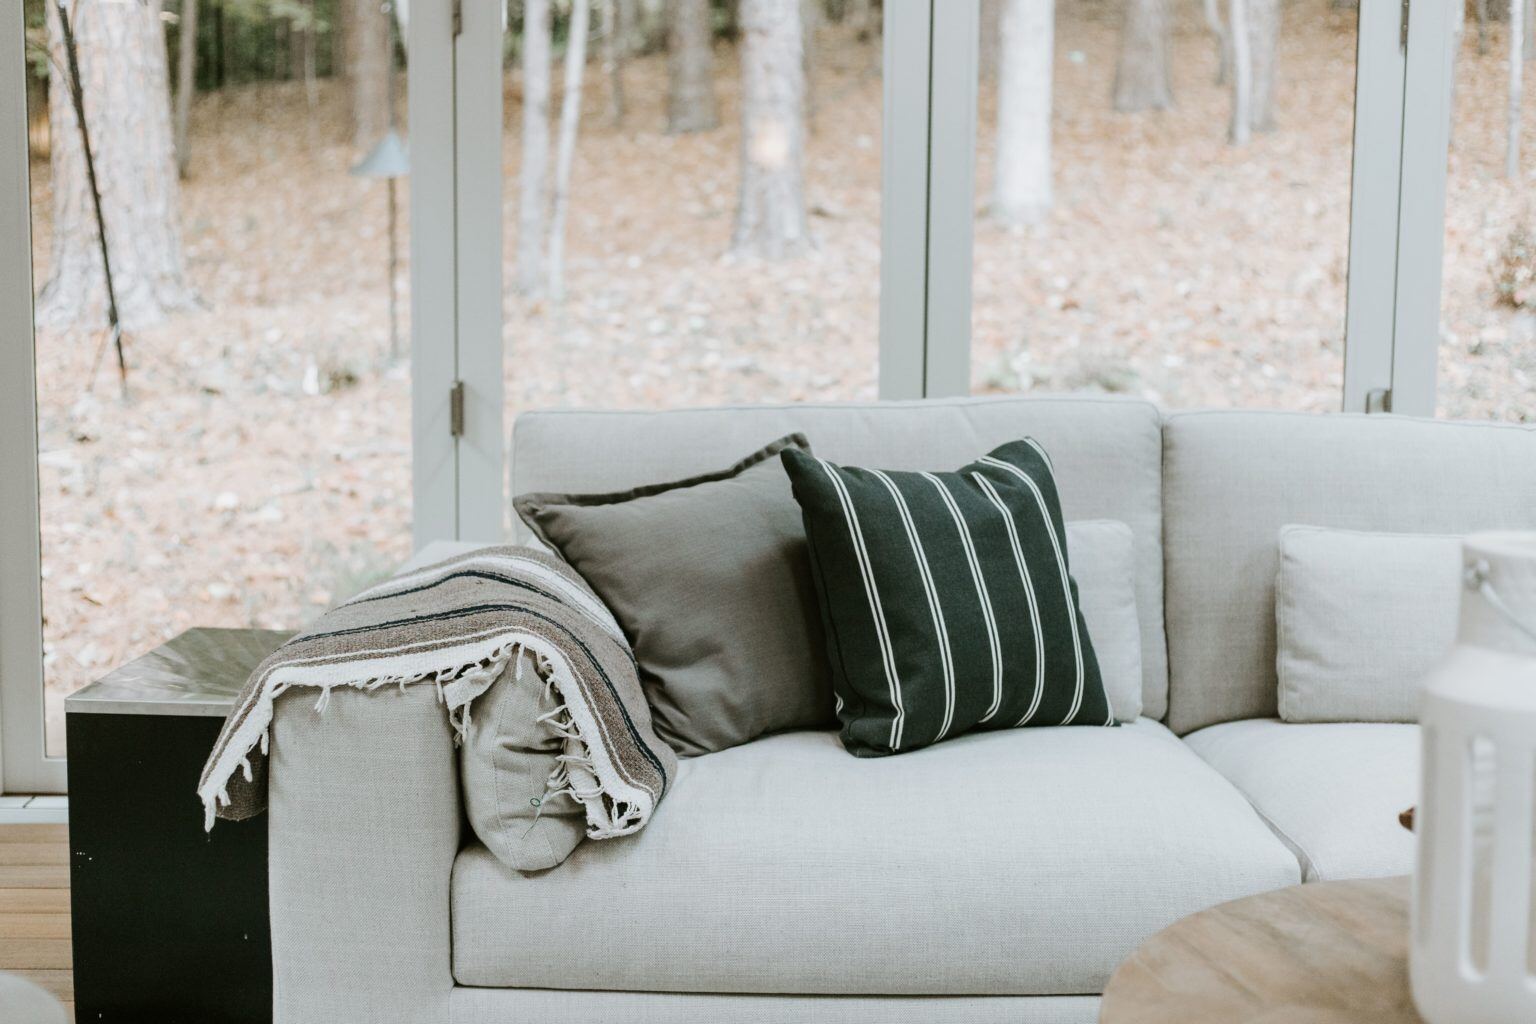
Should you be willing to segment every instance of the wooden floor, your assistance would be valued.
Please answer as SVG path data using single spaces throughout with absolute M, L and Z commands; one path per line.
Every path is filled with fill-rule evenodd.
M 70 935 L 70 904 L 67 826 L 62 824 L 35 824 L 31 825 L 0 825 L 0 971 L 23 976 L 55 994 L 73 1015 L 73 998 Z

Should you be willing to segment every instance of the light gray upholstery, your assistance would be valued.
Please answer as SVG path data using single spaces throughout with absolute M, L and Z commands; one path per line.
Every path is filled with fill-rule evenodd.
M 1097 996 L 1030 997 L 831 997 L 556 991 L 551 990 L 462 988 L 455 991 L 452 1002 L 453 1024 L 538 1024 L 579 1021 L 583 1024 L 850 1024 L 1096 1024 L 1100 1000 Z
M 1279 528 L 1286 523 L 1405 533 L 1451 533 L 1536 527 L 1536 427 L 1458 423 L 1391 416 L 1314 415 L 1268 412 L 1195 412 L 1170 414 L 1164 425 L 1164 528 L 1167 634 L 1170 674 L 1168 725 L 1179 734 L 1219 722 L 1275 715 L 1277 702 L 1274 600 Z
M 431 685 L 365 691 L 337 688 L 323 715 L 314 712 L 315 694 L 292 691 L 276 700 L 269 766 L 268 825 L 275 1024 L 439 1024 L 447 1021 L 450 974 L 449 884 L 460 839 L 460 796 L 452 732 Z
M 1129 524 L 1137 540 L 1138 596 L 1143 644 L 1143 714 L 1161 719 L 1166 707 L 1166 646 L 1163 634 L 1160 468 L 1160 414 L 1154 405 L 1137 400 L 1102 397 L 1021 398 L 1010 397 L 846 405 L 804 404 L 647 412 L 551 411 L 523 413 L 514 424 L 510 470 L 513 495 L 533 491 L 587 492 L 619 490 L 715 470 L 792 431 L 804 432 L 816 454 L 848 464 L 905 470 L 944 470 L 958 467 L 1006 441 L 1029 435 L 1039 440 L 1053 458 L 1066 520 L 1113 519 Z
M 1116 521 L 1094 520 L 1065 524 L 1071 573 L 1078 586 L 1079 600 L 1112 712 L 1117 722 L 1132 722 L 1142 715 L 1140 620 L 1137 604 L 1134 536 L 1127 525 Z
M 519 418 L 513 444 L 515 490 L 611 490 L 716 468 L 791 430 L 803 430 L 819 452 L 837 460 L 910 469 L 959 465 L 1003 441 L 1033 434 L 1054 454 L 1068 519 L 1117 518 L 1134 530 L 1145 713 L 1190 734 L 1185 744 L 1160 725 L 1003 731 L 969 736 L 896 758 L 852 759 L 829 733 L 783 734 L 689 761 L 649 829 L 632 838 L 582 845 L 560 869 L 526 876 L 506 870 L 478 844 L 462 849 L 461 800 L 451 732 L 430 688 L 335 693 L 322 719 L 302 693 L 278 701 L 270 766 L 270 876 L 276 1024 L 373 1022 L 749 1021 L 1089 1024 L 1110 971 L 1150 932 L 1213 903 L 1300 880 L 1407 872 L 1413 846 L 1395 816 L 1415 801 L 1417 728 L 1410 725 L 1290 724 L 1261 720 L 1276 709 L 1274 590 L 1278 529 L 1288 523 L 1421 534 L 1536 526 L 1536 428 L 1238 412 L 1159 415 L 1145 403 L 1104 399 L 997 399 L 872 406 L 795 406 L 665 413 L 534 413 Z
M 1420 682 L 1449 653 L 1457 634 L 1462 589 L 1462 541 L 1458 536 L 1388 533 L 1289 526 L 1281 529 L 1276 595 L 1278 711 L 1287 722 L 1417 722 Z
M 1187 913 L 1236 897 L 1300 881 L 1298 863 L 1233 788 L 1158 723 L 1145 720 L 1120 728 L 1042 728 L 973 734 L 897 757 L 851 758 L 831 732 L 789 733 L 683 762 L 670 796 L 644 831 L 621 841 L 585 843 L 557 870 L 530 877 L 508 870 L 479 845 L 466 848 L 456 863 L 453 886 L 454 976 L 461 985 L 680 992 L 902 995 L 1045 995 L 1098 993 L 1114 968 L 1142 939 Z
M 1186 743 L 1240 789 L 1301 860 L 1307 881 L 1402 875 L 1412 872 L 1414 853 L 1413 837 L 1398 821 L 1399 814 L 1417 803 L 1419 780 L 1419 726 L 1410 724 L 1372 723 L 1291 724 L 1270 718 L 1220 724 L 1188 735 Z

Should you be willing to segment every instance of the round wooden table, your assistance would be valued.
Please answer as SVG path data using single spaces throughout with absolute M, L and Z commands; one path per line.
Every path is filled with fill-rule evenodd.
M 1184 918 L 1148 939 L 1116 971 L 1103 994 L 1100 1024 L 1423 1024 L 1411 1002 L 1407 970 L 1408 878 L 1400 878 L 1311 883 L 1233 901 Z

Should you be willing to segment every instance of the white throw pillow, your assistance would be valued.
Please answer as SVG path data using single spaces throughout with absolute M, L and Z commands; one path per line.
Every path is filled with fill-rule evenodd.
M 1136 563 L 1133 532 L 1127 524 L 1113 520 L 1089 520 L 1066 523 L 1067 544 L 1070 573 L 1078 585 L 1080 607 L 1099 666 L 1111 710 L 1117 722 L 1130 722 L 1139 717 L 1142 709 L 1142 678 L 1141 639 L 1136 600 Z
M 1276 599 L 1278 705 L 1281 718 L 1290 722 L 1411 722 L 1417 720 L 1419 681 L 1449 650 L 1455 640 L 1460 606 L 1461 538 L 1457 536 L 1378 533 L 1289 525 L 1280 528 Z

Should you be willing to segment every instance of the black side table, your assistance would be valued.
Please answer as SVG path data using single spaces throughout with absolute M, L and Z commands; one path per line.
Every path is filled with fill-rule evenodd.
M 244 822 L 221 822 L 207 834 L 195 789 L 202 765 L 237 694 L 253 668 L 291 633 L 259 630 L 195 628 L 70 696 L 66 701 L 75 1009 L 77 1021 L 173 1024 L 270 1024 L 272 996 L 265 815 Z

